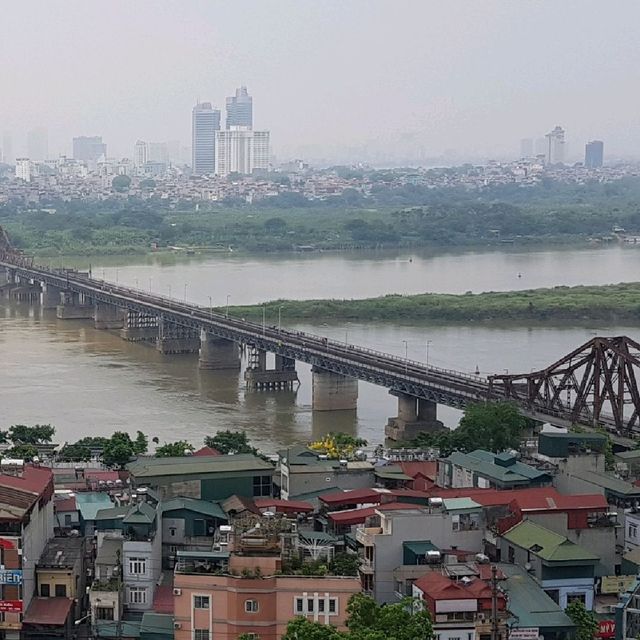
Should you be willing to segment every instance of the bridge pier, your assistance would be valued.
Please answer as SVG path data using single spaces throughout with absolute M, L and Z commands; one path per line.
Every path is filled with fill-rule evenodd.
M 85 299 L 84 295 L 73 292 L 63 291 L 61 295 L 61 303 L 56 306 L 56 315 L 58 319 L 94 319 L 94 306 L 89 299 Z
M 120 332 L 120 337 L 126 341 L 135 342 L 156 342 L 158 335 L 158 319 L 156 315 L 146 314 L 131 310 L 127 310 L 124 315 L 122 328 Z
M 158 324 L 158 336 L 156 342 L 156 349 L 165 355 L 172 354 L 178 354 L 199 353 L 200 349 L 200 337 L 198 331 L 185 326 L 172 323 L 160 316 Z
M 247 388 L 254 390 L 292 390 L 295 384 L 300 382 L 295 367 L 295 360 L 279 355 L 275 356 L 275 369 L 267 369 L 266 359 L 267 355 L 266 351 L 260 350 L 253 346 L 250 346 L 248 366 L 244 375 Z
M 203 330 L 200 333 L 199 368 L 205 370 L 240 370 L 241 364 L 238 343 L 222 338 L 217 337 Z
M 437 403 L 432 401 L 416 397 L 396 391 L 389 391 L 398 398 L 398 415 L 389 419 L 385 429 L 385 434 L 388 439 L 396 441 L 406 441 L 414 439 L 421 433 L 439 431 L 445 428 L 443 423 L 437 419 Z
M 62 290 L 54 285 L 43 283 L 41 286 L 40 302 L 42 309 L 56 309 L 61 302 L 61 296 Z
M 312 367 L 312 408 L 316 411 L 325 411 L 352 410 L 357 409 L 358 389 L 358 379 L 352 378 L 315 367 Z
M 104 303 L 96 303 L 94 311 L 94 327 L 99 330 L 122 329 L 124 325 L 124 311 L 119 307 Z
M 10 285 L 7 291 L 7 295 L 10 300 L 18 302 L 30 302 L 28 303 L 38 302 L 40 298 L 40 288 L 27 283 L 21 283 L 17 285 Z

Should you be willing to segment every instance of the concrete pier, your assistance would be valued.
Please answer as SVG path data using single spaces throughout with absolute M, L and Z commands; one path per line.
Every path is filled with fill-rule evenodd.
M 247 388 L 254 390 L 292 390 L 295 384 L 299 384 L 299 380 L 295 367 L 295 360 L 278 355 L 275 356 L 275 366 L 272 370 L 267 368 L 267 352 L 250 346 L 249 358 L 248 365 L 244 375 Z
M 145 314 L 135 311 L 127 310 L 123 320 L 123 326 L 120 332 L 120 337 L 126 341 L 135 342 L 156 342 L 158 335 L 158 318 L 154 315 Z
M 439 431 L 445 428 L 443 423 L 437 419 L 437 403 L 425 399 L 421 399 L 402 393 L 391 391 L 390 393 L 398 397 L 398 415 L 389 419 L 385 429 L 385 436 L 391 440 L 398 441 L 412 440 L 421 433 Z
M 61 296 L 62 292 L 60 288 L 45 283 L 42 286 L 40 297 L 40 304 L 43 309 L 56 309 L 58 305 L 63 301 Z
M 96 303 L 94 311 L 94 327 L 99 330 L 122 329 L 124 325 L 124 310 L 114 305 L 103 303 Z
M 185 326 L 172 323 L 160 317 L 158 325 L 158 336 L 156 342 L 156 349 L 165 355 L 174 354 L 200 353 L 200 336 L 198 331 Z
M 223 338 L 219 338 L 203 330 L 200 333 L 199 368 L 206 370 L 239 370 L 241 365 L 239 349 L 237 343 Z
M 321 411 L 352 410 L 357 408 L 358 390 L 358 380 L 353 378 L 314 367 L 312 370 L 312 410 Z
M 85 300 L 83 296 L 77 293 L 65 291 L 61 294 L 62 302 L 56 307 L 56 316 L 60 319 L 93 319 L 94 315 L 94 306 L 90 300 Z
M 40 298 L 40 288 L 29 284 L 21 284 L 17 285 L 11 285 L 9 289 L 7 290 L 9 299 L 13 301 L 34 303 L 35 302 L 39 302 Z

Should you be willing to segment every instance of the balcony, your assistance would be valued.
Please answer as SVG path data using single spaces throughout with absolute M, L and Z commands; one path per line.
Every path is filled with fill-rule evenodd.
M 382 527 L 369 527 L 367 528 L 363 527 L 356 529 L 356 540 L 365 546 L 373 546 L 374 542 L 375 536 L 382 534 Z
M 369 574 L 374 574 L 374 563 L 372 559 L 363 558 L 360 564 L 359 569 L 362 573 Z
M 91 587 L 91 591 L 110 592 L 116 592 L 120 591 L 122 587 L 122 583 L 119 579 L 114 577 L 108 580 L 100 580 L 94 581 Z

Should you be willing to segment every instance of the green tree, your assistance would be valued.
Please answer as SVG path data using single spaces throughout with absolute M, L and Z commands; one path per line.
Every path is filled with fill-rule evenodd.
M 213 436 L 207 436 L 204 441 L 205 445 L 213 448 L 223 454 L 240 454 L 244 453 L 257 454 L 257 449 L 252 446 L 248 440 L 246 432 L 242 431 L 235 431 L 225 430 L 217 433 Z
M 131 177 L 124 175 L 117 175 L 112 180 L 112 188 L 117 192 L 121 193 L 126 192 L 130 188 L 131 182 Z
M 136 438 L 133 443 L 134 447 L 134 454 L 142 454 L 147 453 L 148 449 L 148 439 L 146 435 L 142 432 L 138 430 Z
M 188 455 L 188 452 L 193 452 L 194 448 L 191 444 L 184 440 L 180 440 L 172 443 L 166 443 L 156 448 L 155 455 L 157 457 L 179 457 Z
M 110 467 L 118 467 L 122 468 L 130 461 L 133 456 L 135 451 L 134 444 L 127 432 L 115 432 L 105 445 L 102 456 L 103 463 Z
M 332 574 L 342 576 L 357 576 L 360 563 L 359 556 L 354 553 L 340 552 L 335 554 L 329 565 L 329 569 Z
M 18 444 L 6 450 L 3 457 L 10 458 L 28 460 L 32 460 L 38 455 L 38 451 L 35 445 L 31 444 Z
M 24 425 L 14 425 L 9 428 L 8 438 L 14 445 L 21 444 L 31 444 L 35 445 L 39 444 L 50 443 L 55 432 L 55 428 L 48 424 L 41 425 L 37 424 L 31 427 Z
M 343 640 L 346 634 L 341 634 L 335 627 L 312 621 L 302 617 L 297 617 L 288 623 L 286 633 L 282 636 L 282 640 Z
M 74 443 L 66 444 L 59 453 L 60 460 L 78 462 L 83 461 L 87 461 L 91 459 L 92 451 L 102 451 L 109 440 L 108 438 L 91 436 L 80 439 L 80 440 Z
M 599 625 L 596 614 L 592 610 L 587 610 L 583 602 L 575 600 L 566 607 L 565 612 L 572 621 L 576 627 L 575 640 L 593 640 L 598 630 Z

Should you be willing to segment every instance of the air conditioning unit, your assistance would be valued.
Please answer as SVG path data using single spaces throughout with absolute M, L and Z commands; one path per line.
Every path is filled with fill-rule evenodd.
M 174 622 L 174 629 L 180 629 L 181 627 L 181 623 L 179 622 Z
M 181 594 L 181 589 L 179 588 L 174 588 L 173 591 L 173 595 L 176 596 L 180 596 Z

